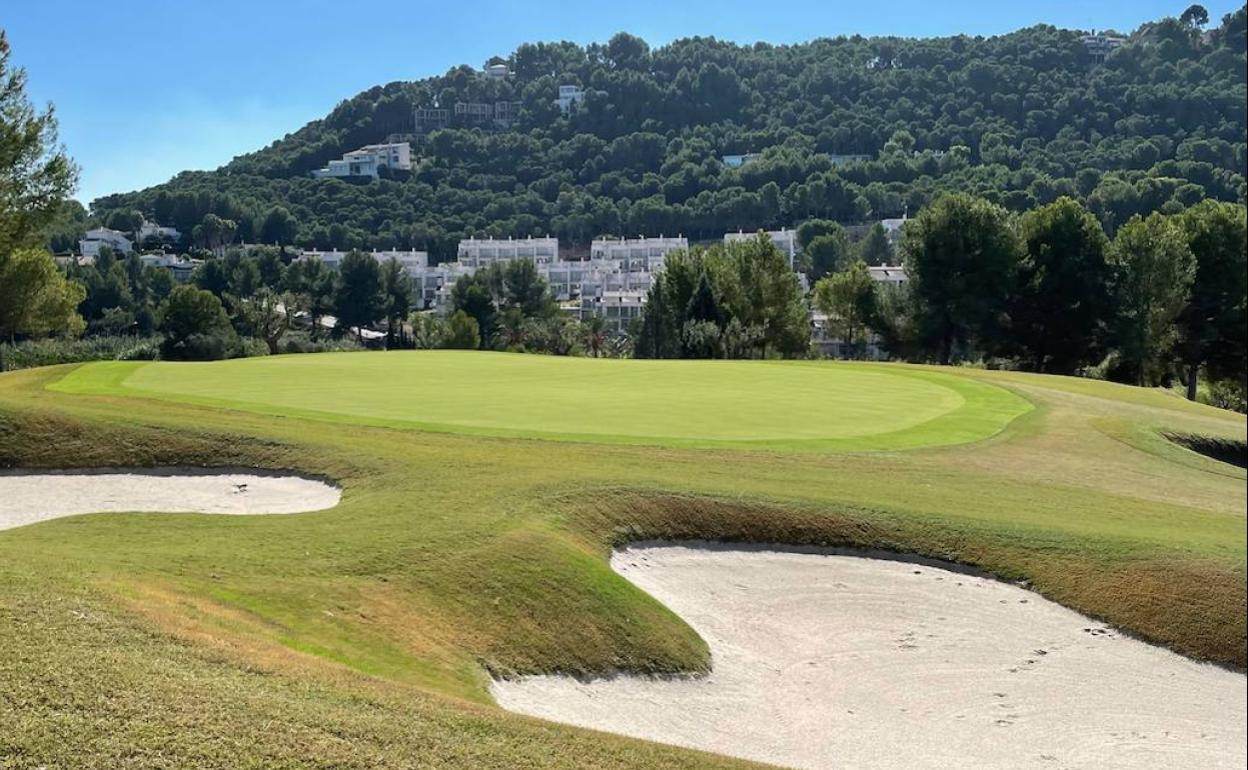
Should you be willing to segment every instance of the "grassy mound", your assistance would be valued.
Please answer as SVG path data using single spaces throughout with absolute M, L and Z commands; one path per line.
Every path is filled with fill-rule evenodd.
M 1003 577 L 1025 580 L 1050 598 L 1185 654 L 1242 668 L 1246 663 L 1245 473 L 1199 456 L 1175 463 L 1156 429 L 1243 438 L 1245 418 L 1150 391 L 1062 378 L 921 367 L 711 363 L 682 370 L 722 412 L 718 422 L 694 400 L 656 417 L 644 409 L 627 422 L 601 423 L 608 410 L 586 395 L 590 417 L 571 415 L 555 437 L 591 436 L 592 442 L 538 441 L 526 409 L 542 410 L 543 389 L 603 389 L 614 397 L 651 387 L 638 362 L 565 362 L 534 357 L 516 364 L 549 372 L 542 381 L 520 377 L 513 355 L 457 354 L 444 359 L 462 371 L 513 371 L 469 398 L 429 372 L 440 356 L 352 354 L 369 367 L 366 377 L 336 372 L 341 356 L 309 356 L 203 365 L 88 364 L 0 374 L 0 467 L 227 465 L 290 470 L 337 480 L 343 502 L 332 510 L 277 518 L 109 513 L 62 519 L 0 533 L 0 754 L 14 767 L 181 766 L 691 767 L 745 764 L 502 714 L 488 703 L 487 674 L 517 672 L 697 671 L 708 665 L 705 645 L 680 619 L 609 570 L 611 545 L 637 539 L 710 539 L 887 548 L 972 564 Z M 947 419 L 946 437 L 961 429 L 959 411 L 1000 394 L 1036 408 L 974 432 L 982 440 L 909 452 L 840 452 L 909 436 L 891 448 L 921 445 L 914 437 Z M 819 451 L 751 451 L 733 412 L 756 403 L 788 421 L 769 441 L 784 450 L 830 441 Z M 513 392 L 513 408 L 481 425 L 467 424 L 481 395 Z M 860 393 L 854 407 L 778 400 L 781 393 Z M 455 417 L 440 431 L 416 430 L 428 413 Z M 370 405 L 373 415 L 349 415 L 339 403 Z M 931 407 L 949 390 L 965 403 Z M 230 390 L 230 370 L 247 394 Z

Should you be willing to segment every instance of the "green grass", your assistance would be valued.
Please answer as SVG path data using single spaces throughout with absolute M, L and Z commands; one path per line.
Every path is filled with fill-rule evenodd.
M 1031 585 L 1057 601 L 1188 655 L 1242 668 L 1247 660 L 1245 472 L 1171 443 L 1161 432 L 1244 439 L 1245 418 L 1150 391 L 1094 382 L 978 370 L 808 363 L 663 364 L 463 353 L 316 355 L 211 364 L 96 364 L 0 374 L 0 466 L 251 465 L 329 476 L 343 484 L 343 503 L 330 511 L 269 518 L 115 513 L 81 516 L 0 532 L 0 767 L 741 767 L 745 764 L 500 713 L 489 701 L 488 672 L 698 671 L 708 664 L 705 645 L 679 618 L 609 570 L 610 547 L 632 539 L 687 538 L 881 547 L 962 561 Z M 753 406 L 779 416 L 786 426 L 761 449 L 736 419 Z M 551 406 L 541 373 L 587 406 L 544 422 Z M 673 407 L 673 393 L 647 371 L 701 390 Z M 604 397 L 633 399 L 647 407 L 621 421 Z M 506 410 L 476 411 L 480 398 L 515 394 Z M 789 402 L 778 396 L 813 392 L 817 403 Z M 454 381 L 464 371 L 482 375 L 478 385 Z M 374 397 L 351 401 L 344 382 Z
M 733 445 L 775 449 L 894 449 L 962 443 L 991 436 L 1031 406 L 1026 401 L 1000 388 L 939 372 L 866 364 L 809 367 L 734 361 L 657 361 L 556 358 L 511 354 L 484 357 L 463 351 L 425 351 L 367 355 L 329 354 L 310 359 L 295 357 L 252 358 L 202 364 L 146 363 L 105 363 L 81 368 L 49 387 L 60 392 L 141 396 L 274 414 L 370 425 L 497 436 L 702 447 Z

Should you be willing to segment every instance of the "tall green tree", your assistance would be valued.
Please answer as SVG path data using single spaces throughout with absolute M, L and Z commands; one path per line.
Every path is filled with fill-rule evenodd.
M 85 297 L 85 290 L 79 283 L 69 280 L 58 268 L 50 255 L 38 248 L 20 248 L 0 256 L 0 340 L 12 340 L 18 335 L 35 337 L 50 334 L 78 334 L 84 329 L 84 322 L 76 309 Z
M 855 355 L 876 312 L 877 287 L 865 263 L 859 260 L 855 262 L 842 272 L 834 273 L 820 280 L 815 286 L 813 292 L 813 303 L 818 310 L 826 315 L 831 332 Z
M 363 328 L 382 318 L 385 312 L 385 299 L 382 292 L 380 265 L 371 254 L 353 250 L 343 258 L 340 267 L 334 306 L 340 328 L 346 329 L 355 328 L 358 339 L 363 340 Z
M 334 312 L 334 303 L 336 295 L 336 276 L 318 256 L 293 262 L 284 277 L 286 289 L 294 298 L 300 308 L 308 313 L 311 329 L 310 334 L 313 340 L 319 336 L 322 318 Z
M 411 278 L 397 259 L 390 258 L 382 265 L 381 276 L 381 288 L 383 296 L 384 312 L 387 324 L 387 348 L 396 345 L 395 332 L 399 331 L 399 343 L 403 342 L 402 322 L 411 311 L 413 302 L 413 286 Z
M 1195 260 L 1179 223 L 1163 215 L 1154 213 L 1145 218 L 1135 216 L 1119 229 L 1110 248 L 1110 257 L 1116 271 L 1116 346 L 1129 378 L 1137 385 L 1160 382 L 1165 358 L 1179 335 L 1175 322 L 1186 304 L 1195 275 Z
M 1213 377 L 1243 381 L 1248 367 L 1246 297 L 1248 290 L 1248 230 L 1245 206 L 1205 201 L 1181 214 L 1179 222 L 1195 261 L 1195 270 L 1189 298 L 1178 318 L 1179 333 L 1177 352 L 1184 367 L 1188 399 L 1196 399 L 1198 375 L 1202 366 L 1207 366 Z
M 237 345 L 237 336 L 221 301 L 214 293 L 188 285 L 182 285 L 174 288 L 161 307 L 159 313 L 159 330 L 165 335 L 161 347 L 162 356 L 174 359 L 208 360 L 224 358 L 232 354 Z
M 40 245 L 44 236 L 44 229 L 54 221 L 77 182 L 77 170 L 58 142 L 57 123 L 52 106 L 39 113 L 33 106 L 25 93 L 27 75 L 24 69 L 13 67 L 10 62 L 11 49 L 6 34 L 0 29 L 0 259 L 10 257 L 16 249 Z
M 847 234 L 838 224 L 831 231 L 813 238 L 803 249 L 802 261 L 810 280 L 816 281 L 824 276 L 841 270 L 848 264 L 850 248 Z
M 942 363 L 949 364 L 958 348 L 974 344 L 988 349 L 998 344 L 1007 308 L 1007 300 L 1024 250 L 1005 209 L 982 199 L 959 193 L 944 195 L 908 223 L 903 233 L 902 251 L 917 315 L 917 326 L 924 344 Z
M 892 264 L 895 255 L 892 243 L 889 238 L 886 230 L 880 223 L 876 223 L 868 231 L 867 235 L 857 246 L 856 252 L 859 259 L 871 266 L 885 265 Z
M 491 349 L 496 341 L 500 315 L 498 304 L 496 300 L 497 273 L 489 270 L 479 270 L 472 275 L 459 278 L 455 283 L 451 292 L 451 309 L 453 313 L 461 311 L 475 321 L 478 346 L 482 349 Z
M 544 318 L 553 315 L 558 309 L 547 283 L 538 271 L 534 262 L 528 258 L 508 262 L 502 270 L 503 293 L 501 307 L 515 307 L 527 318 Z
M 787 257 L 762 233 L 747 241 L 716 245 L 709 251 L 710 272 L 720 285 L 718 293 L 729 318 L 737 318 L 745 327 L 755 327 L 762 330 L 757 353 L 764 358 L 771 354 L 789 357 L 805 355 L 809 348 L 809 327 L 808 310 L 798 277 L 789 267 Z
M 481 341 L 478 324 L 476 319 L 463 310 L 457 310 L 448 318 L 445 338 L 443 342 L 445 348 L 474 350 L 481 347 Z
M 1112 312 L 1111 297 L 1112 272 L 1107 257 L 1109 243 L 1099 222 L 1081 204 L 1064 196 L 1055 202 L 1029 212 L 1022 217 L 1020 227 L 1025 250 L 1010 306 L 1010 328 L 1007 352 L 1020 356 L 1036 371 L 1068 374 L 1099 359 Z

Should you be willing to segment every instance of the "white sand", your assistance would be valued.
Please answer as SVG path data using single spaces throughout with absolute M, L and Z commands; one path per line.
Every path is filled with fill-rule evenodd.
M 186 512 L 241 515 L 298 513 L 325 509 L 337 505 L 341 492 L 337 487 L 317 480 L 252 471 L 234 471 L 215 469 L 171 468 L 150 470 L 50 471 L 0 471 L 0 530 L 22 526 L 49 519 L 95 512 Z
M 535 677 L 496 683 L 492 691 L 502 707 L 547 719 L 799 768 L 1199 768 L 1244 767 L 1247 761 L 1246 676 L 1203 664 L 1117 634 L 1078 614 L 1016 586 L 927 566 L 859 557 L 680 547 L 646 547 L 617 552 L 612 567 L 686 619 L 710 645 L 713 671 L 704 679 L 665 680 L 621 677 L 584 683 L 565 677 Z

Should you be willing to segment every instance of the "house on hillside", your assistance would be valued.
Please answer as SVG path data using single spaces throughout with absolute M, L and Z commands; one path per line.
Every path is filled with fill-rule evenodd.
M 570 110 L 572 105 L 580 102 L 584 97 L 584 91 L 579 85 L 569 85 L 565 84 L 558 87 L 558 95 L 555 101 L 561 112 L 566 114 Z
M 345 154 L 339 160 L 331 160 L 325 168 L 312 171 L 312 176 L 317 178 L 334 177 L 378 177 L 380 168 L 396 170 L 408 170 L 412 169 L 411 146 L 406 142 L 369 145 Z
M 747 153 L 743 154 L 731 154 L 721 156 L 721 162 L 726 166 L 730 168 L 739 168 L 745 164 L 762 156 L 758 153 Z
M 82 256 L 99 257 L 100 249 L 107 246 L 119 254 L 129 254 L 133 248 L 132 241 L 121 232 L 106 228 L 96 228 L 87 231 L 83 239 L 79 240 L 79 248 Z

